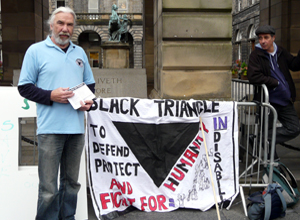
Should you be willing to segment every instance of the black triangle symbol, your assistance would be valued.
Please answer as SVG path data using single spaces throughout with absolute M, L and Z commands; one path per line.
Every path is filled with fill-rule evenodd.
M 199 123 L 179 123 L 157 124 L 129 123 L 123 122 L 113 122 L 115 126 L 133 153 L 136 157 L 140 164 L 152 179 L 157 187 L 159 187 L 165 179 L 176 162 L 196 136 L 199 130 Z

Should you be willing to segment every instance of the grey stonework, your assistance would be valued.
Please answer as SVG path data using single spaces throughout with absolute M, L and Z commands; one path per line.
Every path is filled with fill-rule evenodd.
M 49 0 L 49 14 L 50 14 L 55 10 L 56 6 L 56 2 L 57 1 Z
M 88 0 L 80 0 L 82 1 L 75 0 L 71 0 L 74 2 L 73 5 L 73 7 L 72 6 L 72 5 L 69 5 L 69 7 L 73 8 L 74 11 L 76 12 L 74 13 L 88 13 Z
M 127 0 L 127 8 L 124 12 L 122 9 L 122 12 L 139 13 L 143 13 L 143 0 Z M 113 3 L 117 1 L 113 0 L 100 0 L 100 11 L 98 12 L 103 13 L 109 13 L 111 12 L 111 8 Z
M 143 27 L 139 25 L 133 25 L 129 32 L 132 36 L 133 37 L 134 53 L 134 68 L 142 68 L 143 61 L 142 56 L 143 58 L 142 38 L 143 40 Z M 105 25 L 100 26 L 92 25 L 79 25 L 75 27 L 73 35 L 71 40 L 76 44 L 78 44 L 78 38 L 81 33 L 85 31 L 93 31 L 97 33 L 100 37 L 102 43 L 106 42 L 109 40 L 109 36 L 108 27 Z
M 232 19 L 232 39 L 233 49 L 232 60 L 233 64 L 239 57 L 238 56 L 238 46 L 240 43 L 241 47 L 241 60 L 246 62 L 247 64 L 248 62 L 249 56 L 252 50 L 252 44 L 256 44 L 257 43 L 257 39 L 251 39 L 249 38 L 250 30 L 253 25 L 256 30 L 258 28 L 260 20 L 260 10 L 259 1 L 257 1 L 253 4 L 249 4 L 253 1 L 250 1 L 252 0 L 248 1 L 248 6 L 244 6 L 240 11 L 237 11 L 237 5 L 239 1 L 234 1 Z M 237 42 L 236 39 L 238 31 L 240 31 L 241 32 L 242 38 L 240 42 Z
M 56 4 L 57 1 L 55 0 L 49 0 L 49 14 L 50 14 L 55 10 L 57 5 Z M 67 6 L 71 8 L 76 12 L 74 13 L 78 12 L 74 6 L 74 0 L 65 0 L 65 6 Z M 85 0 L 77 1 L 75 0 L 75 2 L 79 2 L 77 3 L 81 5 L 82 8 L 83 3 L 80 2 L 86 2 L 89 0 Z
M 102 42 L 103 41 L 108 41 L 109 37 L 109 35 L 108 31 L 107 26 L 103 26 L 87 25 L 79 25 L 74 28 L 74 32 L 71 41 L 77 44 L 78 44 L 78 38 L 81 33 L 85 31 L 95 31 L 100 37 Z
M 130 11 L 134 13 L 142 13 L 143 11 L 143 1 L 139 0 L 132 0 L 130 1 L 128 0 L 129 4 L 128 5 L 128 11 Z
M 233 0 L 232 3 L 232 9 L 233 13 L 239 13 L 237 12 L 242 11 L 250 6 L 251 6 L 260 2 L 260 0 Z M 238 8 L 240 8 L 240 9 L 239 11 Z M 240 3 L 240 7 L 239 6 Z
M 112 9 L 112 6 L 114 1 L 112 0 L 108 0 L 104 1 L 100 1 L 100 5 L 103 7 L 100 7 L 100 12 L 103 13 L 110 13 Z

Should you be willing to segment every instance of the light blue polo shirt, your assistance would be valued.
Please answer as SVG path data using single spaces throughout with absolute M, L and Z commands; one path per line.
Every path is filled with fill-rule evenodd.
M 71 41 L 67 53 L 63 51 L 51 41 L 49 35 L 46 40 L 34 44 L 29 47 L 25 55 L 23 62 L 19 81 L 19 85 L 22 85 L 30 83 L 37 85 L 36 86 L 45 90 L 53 90 L 60 87 L 73 87 L 83 82 L 90 84 L 95 83 L 91 69 L 86 55 L 84 51 L 81 47 L 74 45 Z M 37 103 L 37 134 L 75 134 L 84 133 L 84 112 L 78 110 L 74 110 L 70 104 L 65 104 L 55 102 L 50 106 Z

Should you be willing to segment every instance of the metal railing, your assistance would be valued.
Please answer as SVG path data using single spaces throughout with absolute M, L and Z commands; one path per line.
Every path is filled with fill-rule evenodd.
M 240 193 L 242 198 L 243 206 L 246 217 L 247 215 L 247 211 L 243 187 L 247 187 L 251 190 L 252 187 L 264 187 L 273 182 L 272 181 L 274 162 L 274 158 L 276 135 L 276 126 L 272 126 L 272 138 L 269 144 L 268 137 L 269 112 L 272 111 L 274 116 L 273 120 L 273 124 L 276 124 L 277 120 L 277 114 L 275 108 L 269 104 L 269 97 L 267 87 L 264 85 L 253 85 L 249 84 L 249 81 L 244 80 L 232 79 L 232 99 L 238 102 L 239 135 L 238 139 L 239 143 L 240 170 L 241 172 L 239 178 Z M 263 168 L 269 166 L 268 181 L 267 183 L 262 181 L 262 177 L 264 170 Z M 261 102 L 251 102 L 256 91 L 260 92 L 261 96 L 260 98 Z
M 76 13 L 77 20 L 105 20 L 110 19 L 111 13 Z M 119 12 L 118 15 L 121 19 L 125 13 L 128 19 L 135 20 L 142 20 L 142 13 L 126 13 Z
M 33 166 L 38 164 L 38 152 L 37 145 L 38 147 L 36 131 L 37 130 L 36 121 L 36 117 L 31 117 L 33 118 L 19 118 L 19 166 Z
M 232 85 L 231 96 L 234 101 L 242 102 L 243 101 L 251 101 L 253 97 L 254 90 L 254 86 L 250 84 L 248 80 L 234 79 L 232 79 Z

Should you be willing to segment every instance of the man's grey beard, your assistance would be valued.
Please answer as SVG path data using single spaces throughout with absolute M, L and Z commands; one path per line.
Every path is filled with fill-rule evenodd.
M 56 35 L 52 33 L 52 35 L 56 43 L 60 45 L 65 45 L 69 43 L 70 41 L 71 36 L 67 33 L 64 33 L 65 35 L 69 35 L 69 38 L 65 40 L 63 40 L 58 36 L 63 33 L 56 34 L 58 35 Z

